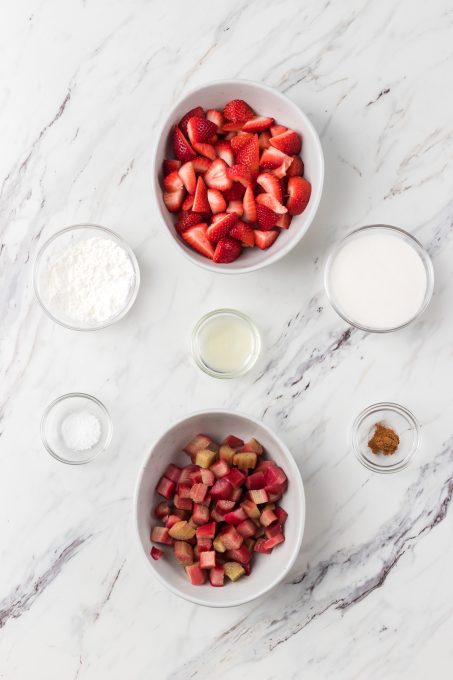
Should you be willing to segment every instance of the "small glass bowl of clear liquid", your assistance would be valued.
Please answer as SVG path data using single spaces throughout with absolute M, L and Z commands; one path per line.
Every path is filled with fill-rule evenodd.
M 254 366 L 259 356 L 261 348 L 261 340 L 259 332 L 255 325 L 249 317 L 241 312 L 231 309 L 219 309 L 211 312 L 202 317 L 195 326 L 192 335 L 192 355 L 198 367 L 212 377 L 223 379 L 235 378 L 244 375 Z

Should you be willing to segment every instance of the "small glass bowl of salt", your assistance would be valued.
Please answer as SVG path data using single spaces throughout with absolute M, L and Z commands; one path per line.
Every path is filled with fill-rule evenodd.
M 43 444 L 47 451 L 56 459 L 64 463 L 74 465 L 83 464 L 91 461 L 95 458 L 109 446 L 112 436 L 112 424 L 110 416 L 105 406 L 95 397 L 82 393 L 71 393 L 59 397 L 49 404 L 43 415 L 41 423 L 41 435 Z

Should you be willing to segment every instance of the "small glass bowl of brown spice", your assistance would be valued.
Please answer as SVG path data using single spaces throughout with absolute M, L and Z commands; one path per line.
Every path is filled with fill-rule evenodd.
M 392 473 L 405 469 L 419 447 L 420 441 L 420 427 L 414 415 L 406 408 L 398 404 L 385 402 L 369 406 L 358 415 L 352 426 L 352 444 L 357 459 L 370 470 L 382 473 Z

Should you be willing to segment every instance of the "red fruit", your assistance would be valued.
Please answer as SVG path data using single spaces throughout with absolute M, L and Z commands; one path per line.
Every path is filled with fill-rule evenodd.
M 311 193 L 311 185 L 305 178 L 298 176 L 289 177 L 288 184 L 288 193 L 289 197 L 287 201 L 287 206 L 288 212 L 292 215 L 297 215 L 302 213 L 305 209 L 309 201 Z
M 224 440 L 221 445 L 223 446 L 224 445 L 228 446 L 232 448 L 237 448 L 241 447 L 244 443 L 245 442 L 241 439 L 233 435 L 228 435 Z
M 268 231 L 254 230 L 255 239 L 255 243 L 259 248 L 263 250 L 269 248 L 275 241 L 279 235 L 279 231 Z
M 205 173 L 204 178 L 209 187 L 222 191 L 231 188 L 232 184 L 232 180 L 228 176 L 229 167 L 224 160 L 219 158 L 213 161 L 208 169 Z
M 251 185 L 253 180 L 253 176 L 249 168 L 244 165 L 237 164 L 231 167 L 227 167 L 227 175 L 230 180 L 241 183 L 246 188 Z
M 158 543 L 164 543 L 162 544 L 172 545 L 172 540 L 168 532 L 169 530 L 164 527 L 156 526 L 152 528 L 151 537 L 151 541 Z
M 288 514 L 284 509 L 279 506 L 277 506 L 274 510 L 274 512 L 277 517 L 278 521 L 281 526 L 283 526 L 287 520 Z
M 210 470 L 214 474 L 216 478 L 221 478 L 228 474 L 230 470 L 230 466 L 228 464 L 225 460 L 219 459 L 215 463 L 211 465 Z
M 200 568 L 205 569 L 210 569 L 216 566 L 216 551 L 204 551 L 200 553 Z
M 237 223 L 238 217 L 236 213 L 227 213 L 226 215 L 218 219 L 209 227 L 207 231 L 207 235 L 210 241 L 214 242 L 218 242 L 223 238 L 229 233 L 231 228 Z
M 256 116 L 248 120 L 243 126 L 241 130 L 254 133 L 259 133 L 269 128 L 273 124 L 274 120 L 272 117 Z
M 235 154 L 250 141 L 253 137 L 252 133 L 244 133 L 240 132 L 231 139 L 231 146 L 234 153 Z
M 299 134 L 292 130 L 289 129 L 275 136 L 271 137 L 270 144 L 284 153 L 291 156 L 299 154 L 301 150 L 302 143 Z
M 276 124 L 277 125 L 272 125 L 270 129 L 270 133 L 272 137 L 283 133 L 287 131 L 288 128 L 284 126 Z
M 243 472 L 236 467 L 232 467 L 229 473 L 223 478 L 227 480 L 235 489 L 239 489 L 243 484 L 247 476 L 245 472 Z
M 267 208 L 272 211 L 277 215 L 282 214 L 287 212 L 287 208 L 280 203 L 273 195 L 266 193 L 261 193 L 256 198 L 256 203 Z
M 263 544 L 263 548 L 266 550 L 270 550 L 272 549 L 277 545 L 283 542 L 284 542 L 285 538 L 283 534 L 279 532 L 279 534 L 265 540 Z
M 243 541 L 243 537 L 241 536 L 233 525 L 223 528 L 219 533 L 222 542 L 227 550 L 235 550 L 241 547 Z
M 252 189 L 249 185 L 245 192 L 243 199 L 243 218 L 245 222 L 251 223 L 255 223 L 257 219 L 256 206 L 254 194 Z
M 177 484 L 181 475 L 182 471 L 180 467 L 175 465 L 171 463 L 167 467 L 165 471 L 164 476 Z
M 243 204 L 242 200 L 238 199 L 234 200 L 231 200 L 228 204 L 226 211 L 227 213 L 231 213 L 233 212 L 237 214 L 238 216 L 242 216 L 243 214 Z
M 194 197 L 194 202 L 192 207 L 194 212 L 206 213 L 210 213 L 210 207 L 207 196 L 207 191 L 205 183 L 201 177 L 199 176 L 197 180 L 196 189 Z
M 196 183 L 197 181 L 194 168 L 192 162 L 190 161 L 181 166 L 178 172 L 179 177 L 183 184 L 189 194 L 194 194 L 196 187 Z M 165 179 L 164 181 L 164 187 L 165 185 Z M 171 177 L 172 175 L 167 176 Z
M 198 142 L 193 144 L 194 150 L 199 154 L 206 157 L 211 160 L 215 160 L 217 156 L 213 144 Z
M 227 558 L 241 563 L 242 564 L 246 564 L 250 562 L 251 558 L 251 553 L 245 545 L 241 545 L 238 549 L 229 549 L 227 552 Z
M 217 244 L 215 251 L 213 261 L 219 263 L 230 263 L 234 261 L 238 258 L 242 251 L 242 247 L 240 243 L 236 240 L 228 237 L 224 237 Z M 235 215 L 235 213 L 231 213 L 231 215 Z
M 156 487 L 156 492 L 160 495 L 167 499 L 173 495 L 176 486 L 174 481 L 168 479 L 164 476 L 162 476 L 159 481 Z
M 191 210 L 193 206 L 194 198 L 194 194 L 193 194 L 186 196 L 186 197 L 183 202 L 182 207 L 182 211 L 186 212 Z
M 263 188 L 265 192 L 272 195 L 275 199 L 281 203 L 283 199 L 283 195 L 281 183 L 279 179 L 273 174 L 269 172 L 266 172 L 259 175 L 257 179 L 257 183 Z
M 176 170 L 178 170 L 181 166 L 181 161 L 174 159 L 165 159 L 163 162 L 163 172 L 164 176 L 165 176 Z
M 267 149 L 269 146 L 269 141 L 271 136 L 269 132 L 265 131 L 266 132 L 262 132 L 259 136 L 259 148 L 262 150 Z
M 244 222 L 238 221 L 232 228 L 230 231 L 230 236 L 241 242 L 243 246 L 248 247 L 253 247 L 255 243 L 254 231 L 252 227 Z
M 209 521 L 209 508 L 206 506 L 198 503 L 194 505 L 192 517 L 192 522 L 197 525 L 202 525 Z
M 203 108 L 199 106 L 193 109 L 192 109 L 185 114 L 178 125 L 186 137 L 188 135 L 187 126 L 188 122 L 192 117 L 196 116 L 200 118 L 204 118 L 205 114 Z
M 181 130 L 176 126 L 175 126 L 173 134 L 173 148 L 176 158 L 182 161 L 189 161 L 195 158 L 196 154 L 185 137 Z
M 212 122 L 204 118 L 196 117 L 192 117 L 188 120 L 187 127 L 187 132 L 191 144 L 207 142 L 217 133 L 217 126 Z
M 187 566 L 185 568 L 188 577 L 192 585 L 201 585 L 205 583 L 206 579 L 206 572 L 201 569 L 198 562 Z
M 212 499 L 213 498 L 217 500 L 221 499 L 226 500 L 230 500 L 232 494 L 233 488 L 230 482 L 224 478 L 222 478 L 217 480 L 211 490 Z
M 229 524 L 235 525 L 239 524 L 247 518 L 245 511 L 240 507 L 237 509 L 229 512 L 224 515 L 224 520 Z
M 151 549 L 150 554 L 153 560 L 158 560 L 163 556 L 164 552 L 160 549 L 153 546 Z
M 234 156 L 230 141 L 220 141 L 215 145 L 215 149 L 218 157 L 225 161 L 231 167 L 234 163 Z
M 269 147 L 268 149 L 265 149 L 261 155 L 260 162 L 260 166 L 265 169 L 270 170 L 274 170 L 281 167 L 283 163 L 286 163 L 288 168 L 292 162 L 292 158 L 286 154 L 273 147 Z
M 214 539 L 216 532 L 216 522 L 210 522 L 210 523 L 197 527 L 196 532 L 197 539 L 200 538 L 205 538 Z
M 218 213 L 212 216 L 211 222 L 212 224 L 217 222 L 223 218 L 224 217 L 228 215 L 228 213 L 224 212 L 220 212 L 222 213 Z
M 185 190 L 186 189 L 182 188 L 176 191 L 166 192 L 163 193 L 163 198 L 165 205 L 170 212 L 177 212 L 181 209 L 183 202 L 185 194 Z
M 236 151 L 235 156 L 236 164 L 243 165 L 250 169 L 252 173 L 257 173 L 259 169 L 259 164 L 260 160 L 259 151 L 258 135 L 254 134 L 251 139 L 247 140 L 247 142 Z
M 226 104 L 223 110 L 223 115 L 227 120 L 235 123 L 240 122 L 244 122 L 249 120 L 254 117 L 254 113 L 250 106 L 243 100 L 239 99 L 234 99 L 236 100 L 232 100 Z
M 201 174 L 205 173 L 206 171 L 210 166 L 210 161 L 208 158 L 201 156 L 197 156 L 192 162 L 194 169 L 196 173 Z
M 202 217 L 200 214 L 189 211 L 183 211 L 178 215 L 178 220 L 175 226 L 178 232 L 181 233 L 187 229 L 198 224 L 202 221 Z
M 245 538 L 254 536 L 256 529 L 257 528 L 255 524 L 252 520 L 247 518 L 240 523 L 236 527 L 237 531 Z
M 225 134 L 226 132 L 225 139 L 228 141 L 234 137 L 236 133 L 241 131 L 243 123 L 241 122 L 227 122 L 229 123 L 224 123 L 222 130 Z
M 206 113 L 206 118 L 210 121 L 215 124 L 217 128 L 217 132 L 221 132 L 224 122 L 224 118 L 222 112 L 216 109 L 209 109 Z
M 224 191 L 223 194 L 226 201 L 229 202 L 229 201 L 239 199 L 243 197 L 246 190 L 242 183 L 238 182 L 233 182 L 231 188 Z
M 222 194 L 219 190 L 210 188 L 207 192 L 207 196 L 210 207 L 213 214 L 218 214 L 216 213 L 224 212 L 226 208 L 226 202 Z
M 210 570 L 209 576 L 211 585 L 215 587 L 220 587 L 224 586 L 224 571 L 223 567 L 219 566 L 220 567 L 215 567 Z
M 286 177 L 297 176 L 303 176 L 304 172 L 304 164 L 300 156 L 294 156 L 291 164 L 288 168 L 286 172 Z
M 182 237 L 191 247 L 206 257 L 213 259 L 214 255 L 214 249 L 207 236 L 207 225 L 203 223 L 190 228 L 183 232 Z
M 284 229 L 288 229 L 290 225 L 292 220 L 292 216 L 287 212 L 288 213 L 281 214 L 278 219 L 276 223 L 276 227 L 277 226 Z
M 266 206 L 257 203 L 256 205 L 257 221 L 261 229 L 265 231 L 272 229 L 276 224 L 277 219 L 278 221 L 278 215 Z M 255 234 L 255 242 L 258 246 L 256 239 L 256 235 Z M 266 194 L 260 194 L 257 198 L 261 196 Z
M 253 473 L 249 475 L 246 481 L 246 487 L 249 489 L 263 489 L 266 485 L 265 476 L 262 471 L 258 471 Z

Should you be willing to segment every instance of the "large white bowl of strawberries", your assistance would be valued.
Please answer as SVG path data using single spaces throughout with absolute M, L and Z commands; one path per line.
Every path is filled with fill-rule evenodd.
M 324 176 L 324 160 L 319 138 L 311 122 L 295 103 L 279 92 L 262 84 L 243 80 L 212 82 L 189 93 L 171 110 L 163 126 L 154 154 L 154 186 L 159 210 L 171 239 L 186 256 L 201 267 L 224 273 L 241 273 L 253 271 L 276 261 L 286 254 L 300 241 L 312 222 L 320 202 Z
M 295 461 L 282 441 L 264 424 L 248 416 L 225 410 L 214 410 L 193 414 L 176 423 L 161 436 L 147 457 L 139 477 L 136 493 L 136 523 L 141 549 L 151 569 L 164 585 L 177 595 L 198 604 L 214 607 L 236 606 L 252 600 L 266 593 L 283 579 L 293 565 L 301 546 L 305 519 L 305 500 L 302 480 Z

